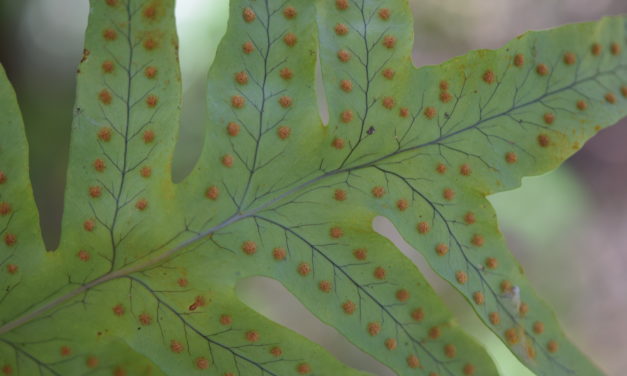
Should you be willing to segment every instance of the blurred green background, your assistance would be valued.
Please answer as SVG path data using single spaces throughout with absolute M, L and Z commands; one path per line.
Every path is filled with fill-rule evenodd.
M 544 298 L 552 303 L 566 331 L 610 375 L 624 375 L 627 363 L 627 188 L 627 120 L 618 125 L 600 133 L 565 165 L 555 172 L 544 176 L 525 179 L 521 189 L 491 197 L 512 250 L 524 266 L 529 278 Z M 82 42 L 89 6 L 87 0 L 0 0 L 0 59 L 16 89 L 25 120 L 30 147 L 31 176 L 47 247 L 54 250 L 59 238 L 76 68 L 82 54 Z M 434 64 L 476 48 L 495 48 L 528 29 L 541 29 L 565 23 L 592 20 L 607 15 L 627 12 L 626 0 L 411 0 L 416 21 L 414 61 L 417 65 Z M 190 169 L 197 157 L 207 122 L 204 107 L 206 73 L 220 38 L 226 28 L 228 0 L 178 0 L 177 9 L 184 91 L 182 126 L 174 166 L 174 178 L 179 181 Z M 348 364 L 381 375 L 392 375 L 388 369 L 358 351 L 333 330 L 320 323 L 277 283 L 267 280 L 247 280 L 239 286 L 240 296 L 255 308 L 327 347 Z M 386 219 L 375 222 L 375 228 L 393 239 L 421 268 L 454 309 L 459 320 L 489 348 L 505 375 L 522 376 L 530 375 L 478 321 L 465 303 L 441 279 L 429 272 L 420 256 L 399 238 Z

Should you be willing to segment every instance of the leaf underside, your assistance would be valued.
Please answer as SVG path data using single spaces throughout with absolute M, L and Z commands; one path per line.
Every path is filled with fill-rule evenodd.
M 4 375 L 149 375 L 172 374 L 251 375 L 355 375 L 364 373 L 341 364 L 324 349 L 248 308 L 235 296 L 234 285 L 244 277 L 265 276 L 278 280 L 318 317 L 400 375 L 498 375 L 497 369 L 485 350 L 457 326 L 451 314 L 414 265 L 371 226 L 376 215 L 388 217 L 406 240 L 422 253 L 432 268 L 464 295 L 486 325 L 500 337 L 529 369 L 540 375 L 596 375 L 602 373 L 566 338 L 549 307 L 537 296 L 507 248 L 486 195 L 519 186 L 521 177 L 540 174 L 555 168 L 594 134 L 627 114 L 627 21 L 620 17 L 523 34 L 500 49 L 475 51 L 440 65 L 416 69 L 411 65 L 412 22 L 407 0 L 232 0 L 228 29 L 209 74 L 207 102 L 210 120 L 203 152 L 193 172 L 180 184 L 172 184 L 170 166 L 178 128 L 181 90 L 173 0 L 92 0 L 84 54 L 79 67 L 61 245 L 52 253 L 44 250 L 28 176 L 27 145 L 15 96 L 3 71 L 0 77 L 0 282 L 0 366 Z M 316 58 L 320 58 L 330 120 L 325 126 L 319 118 L 314 87 Z

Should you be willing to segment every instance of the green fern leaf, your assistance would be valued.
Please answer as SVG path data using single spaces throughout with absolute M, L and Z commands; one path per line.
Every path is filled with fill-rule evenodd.
M 171 162 L 178 129 L 181 90 L 173 0 L 92 0 L 84 57 L 80 64 L 61 243 L 57 251 L 44 251 L 28 176 L 27 146 L 15 97 L 3 71 L 0 77 L 0 157 L 0 260 L 3 268 L 0 319 L 0 365 L 4 374 L 74 374 L 349 375 L 365 374 L 340 363 L 324 349 L 244 305 L 235 294 L 235 283 L 252 275 L 277 279 L 320 319 L 400 375 L 498 375 L 497 368 L 484 349 L 457 326 L 452 315 L 415 266 L 390 241 L 371 227 L 376 216 L 386 216 L 437 272 L 464 295 L 480 317 L 527 367 L 539 375 L 596 375 L 602 372 L 568 340 L 547 304 L 536 295 L 505 243 L 486 195 L 519 186 L 521 177 L 550 171 L 577 150 L 589 137 L 627 114 L 627 22 L 623 16 L 524 34 L 500 49 L 476 51 L 443 64 L 416 69 L 411 65 L 412 21 L 406 0 L 232 1 L 228 29 L 209 74 L 209 123 L 204 150 L 194 170 L 179 185 L 171 182 Z M 330 116 L 328 125 L 320 121 L 314 88 L 316 60 L 319 55 Z

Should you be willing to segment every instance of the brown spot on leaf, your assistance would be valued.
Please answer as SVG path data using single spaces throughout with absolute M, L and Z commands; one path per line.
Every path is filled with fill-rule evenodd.
M 97 198 L 101 196 L 101 187 L 99 186 L 90 186 L 88 190 L 89 196 L 91 196 L 93 198 Z M 1 211 L 0 213 L 1 215 Z
M 436 167 L 436 171 L 440 174 L 444 174 L 447 170 L 447 166 L 441 163 L 439 163 Z
M 233 163 L 233 158 L 231 155 L 227 154 L 221 158 L 221 162 L 224 166 L 228 168 L 232 167 Z
M 385 189 L 383 187 L 379 186 L 376 186 L 372 188 L 372 194 L 375 198 L 379 198 L 383 197 L 385 193 Z
M 348 31 L 348 27 L 344 24 L 340 23 L 337 23 L 334 29 L 336 34 L 339 36 L 343 36 L 347 34 L 349 30 Z
M 194 363 L 197 369 L 202 370 L 209 368 L 210 363 L 209 362 L 205 357 L 199 357 L 195 359 Z
M 616 98 L 614 94 L 612 93 L 608 93 L 606 94 L 605 94 L 604 98 L 608 103 L 612 104 L 616 103 Z
M 148 206 L 148 202 L 146 199 L 142 198 L 136 202 L 135 206 L 137 210 L 144 211 Z
M 344 139 L 337 137 L 332 141 L 331 145 L 335 148 L 339 150 L 343 149 L 345 145 Z
M 446 357 L 450 358 L 454 358 L 456 356 L 457 352 L 456 347 L 452 344 L 446 344 L 443 349 L 443 351 Z
M 251 241 L 245 241 L 244 243 L 243 241 L 241 248 L 244 253 L 248 255 L 252 255 L 256 253 L 257 249 L 257 246 L 255 242 Z
M 286 255 L 286 251 L 284 248 L 280 248 L 280 247 L 278 248 L 274 248 L 273 251 L 273 258 L 278 261 L 283 260 L 285 259 Z
M 430 228 L 430 224 L 424 221 L 422 221 L 417 224 L 417 231 L 421 234 L 425 234 L 429 232 Z
M 101 66 L 102 69 L 104 73 L 112 73 L 114 69 L 115 66 L 114 66 L 113 62 L 109 61 L 104 61 Z
M 341 189 L 336 189 L 334 192 L 334 199 L 338 201 L 343 201 L 346 199 L 347 195 L 346 191 Z
M 396 208 L 397 206 L 398 210 L 403 211 L 407 209 L 409 205 L 407 200 L 405 199 L 399 199 L 396 204 Z
M 404 302 L 408 300 L 410 296 L 409 292 L 405 289 L 400 289 L 396 291 L 396 299 L 401 302 Z
M 466 376 L 470 376 L 474 375 L 475 371 L 475 366 L 472 364 L 469 363 L 465 364 L 462 370 L 463 374 Z
M 480 305 L 484 303 L 485 301 L 485 297 L 483 293 L 478 291 L 474 293 L 473 294 L 473 299 L 476 304 Z
M 99 359 L 95 356 L 88 356 L 86 360 L 86 366 L 89 368 L 96 368 L 99 364 Z
M 245 339 L 250 342 L 257 342 L 260 338 L 260 336 L 258 332 L 254 330 L 252 330 L 245 333 Z
M 520 338 L 518 334 L 518 330 L 515 328 L 511 328 L 506 330 L 504 334 L 505 338 L 508 343 L 508 344 L 513 345 L 517 344 L 520 340 Z
M 152 79 L 156 77 L 158 71 L 156 67 L 152 66 L 149 66 L 145 68 L 144 73 L 145 77 L 149 79 Z
M 17 242 L 17 237 L 16 235 L 9 232 L 8 232 L 4 234 L 4 244 L 8 245 L 7 246 L 7 247 L 11 247 L 13 245 Z
M 305 363 L 300 363 L 296 368 L 296 369 L 299 374 L 306 375 L 311 373 L 311 367 L 309 364 Z
M 520 53 L 515 55 L 513 61 L 515 66 L 518 67 L 522 67 L 524 64 L 524 55 Z
M 288 108 L 293 105 L 292 104 L 293 102 L 291 97 L 287 96 L 283 96 L 279 98 L 279 101 L 278 101 L 282 108 Z
M 101 128 L 100 129 L 97 134 L 98 139 L 99 139 L 104 142 L 107 142 L 111 140 L 112 132 L 111 128 L 106 126 Z
M 89 219 L 85 221 L 84 220 L 83 226 L 85 230 L 89 232 L 93 231 L 95 227 L 95 223 L 93 220 Z
M 256 18 L 256 14 L 255 13 L 251 8 L 247 7 L 246 9 L 245 7 L 242 13 L 242 16 L 245 22 L 249 23 L 253 22 Z
M 601 54 L 602 50 L 602 46 L 598 43 L 594 43 L 591 47 L 591 52 L 594 56 L 598 56 Z
M 312 269 L 311 265 L 309 263 L 305 262 L 301 262 L 297 267 L 297 271 L 299 275 L 304 276 L 302 277 L 309 275 Z
M 321 291 L 326 293 L 330 292 L 332 287 L 331 282 L 330 282 L 326 280 L 323 280 L 319 282 L 318 286 Z
M 150 177 L 152 173 L 152 169 L 148 166 L 143 166 L 140 170 L 140 176 L 142 176 L 144 178 L 148 178 Z
M 340 83 L 340 87 L 342 91 L 347 92 L 347 93 L 352 91 L 352 82 L 349 80 L 341 80 Z
M 155 137 L 155 132 L 152 130 L 146 130 L 143 134 L 142 138 L 143 138 L 144 143 L 148 144 L 154 141 Z
M 291 33 L 287 33 L 284 37 L 283 40 L 285 44 L 289 47 L 293 47 L 297 42 L 298 40 L 295 34 Z
M 108 41 L 114 41 L 117 37 L 117 33 L 115 30 L 108 28 L 109 29 L 105 29 L 102 34 L 104 39 Z
M 413 320 L 419 322 L 423 320 L 424 318 L 424 312 L 422 308 L 416 308 L 418 309 L 414 309 L 411 313 L 411 316 Z
M 381 329 L 381 325 L 377 322 L 370 322 L 369 324 L 368 322 L 367 329 L 368 333 L 372 336 L 375 336 L 379 334 Z
M 205 195 L 208 199 L 213 200 L 215 201 L 219 196 L 220 192 L 218 187 L 214 185 L 207 188 L 205 192 Z
M 500 289 L 502 293 L 509 293 L 512 291 L 513 287 L 513 286 L 511 282 L 507 280 L 503 280 L 500 284 Z
M 387 338 L 384 343 L 386 348 L 391 351 L 397 348 L 397 341 L 393 338 Z
M 381 8 L 378 13 L 380 19 L 387 21 L 390 17 L 390 10 L 387 8 Z
M 498 312 L 491 312 L 488 316 L 489 320 L 492 325 L 498 325 L 500 322 L 500 316 Z
M 445 188 L 442 193 L 443 198 L 448 201 L 449 201 L 453 200 L 455 196 L 455 192 L 453 189 L 449 188 Z
M 279 357 L 283 354 L 283 352 L 281 348 L 277 346 L 270 348 L 270 354 L 274 355 L 273 356 L 278 358 Z
M 150 314 L 143 312 L 145 313 L 140 314 L 139 317 L 139 321 L 141 325 L 146 326 L 150 325 L 152 321 L 152 318 Z
M 482 77 L 483 81 L 488 84 L 491 84 L 495 82 L 496 78 L 494 73 L 492 70 L 489 70 L 485 71 Z
M 158 43 L 153 37 L 149 37 L 143 41 L 143 46 L 146 50 L 151 51 L 157 48 L 158 47 Z
M 297 15 L 297 11 L 293 6 L 289 6 L 284 9 L 283 14 L 286 19 L 290 19 L 290 20 L 296 17 Z
M 240 71 L 235 74 L 235 80 L 238 84 L 243 85 L 244 85 L 248 83 L 248 74 L 244 71 Z
M 439 95 L 439 98 L 442 103 L 447 103 L 452 99 L 452 95 L 447 91 L 441 91 Z
M 390 97 L 384 97 L 382 101 L 382 103 L 383 107 L 389 110 L 393 108 L 395 106 L 395 102 L 394 98 Z
M 84 250 L 80 250 L 77 252 L 77 256 L 81 261 L 85 262 L 89 261 L 91 257 L 89 252 L 88 252 Z
M 99 92 L 98 97 L 100 101 L 101 102 L 106 105 L 107 105 L 111 104 L 112 100 L 112 96 L 110 92 L 106 89 L 104 89 Z
M 18 270 L 18 266 L 15 264 L 10 264 L 12 263 L 8 264 L 7 263 L 6 269 L 8 273 L 12 275 L 16 273 Z
M 280 126 L 277 130 L 277 135 L 281 140 L 285 140 L 286 139 L 290 136 L 291 132 L 291 128 L 287 126 Z
M 5 216 L 9 214 L 12 210 L 11 206 L 9 203 L 5 202 L 0 202 L 0 216 Z
M 383 77 L 389 80 L 391 80 L 393 79 L 395 75 L 395 71 L 394 70 L 390 68 L 387 68 L 382 71 L 382 73 Z
M 544 331 L 544 325 L 542 322 L 538 321 L 537 321 L 535 322 L 534 323 L 532 329 L 536 334 L 542 334 Z
M 280 70 L 280 76 L 285 80 L 290 80 L 293 76 L 293 72 L 288 68 L 284 68 Z
M 381 280 L 385 279 L 386 275 L 386 272 L 384 268 L 379 266 L 374 269 L 373 275 L 376 279 Z
M 112 309 L 113 313 L 117 316 L 121 316 L 124 315 L 125 311 L 124 306 L 121 304 L 116 304 Z
M 382 43 L 386 48 L 391 49 L 395 47 L 396 43 L 396 39 L 395 37 L 390 35 L 385 35 L 387 36 L 384 36 Z
M 420 367 L 420 362 L 418 358 L 414 355 L 409 355 L 406 360 L 408 367 L 414 369 Z
M 470 176 L 472 172 L 472 171 L 471 167 L 467 164 L 462 164 L 459 170 L 461 175 L 466 176 Z
M 231 97 L 231 106 L 234 108 L 239 109 L 243 108 L 245 104 L 245 100 L 242 96 L 236 95 L 235 95 Z
M 463 284 L 467 283 L 468 279 L 468 275 L 463 271 L 458 271 L 455 273 L 455 277 L 458 283 Z
M 498 263 L 497 259 L 492 257 L 488 257 L 487 259 L 486 257 L 485 263 L 486 267 L 490 269 L 494 269 L 498 267 Z
M 563 57 L 563 62 L 567 65 L 573 65 L 575 62 L 576 64 L 576 59 L 577 59 L 575 54 L 571 52 L 566 52 Z
M 246 41 L 242 46 L 242 50 L 245 54 L 249 54 L 255 50 L 253 43 L 250 41 Z
M 342 306 L 343 311 L 347 314 L 353 314 L 356 308 L 356 307 L 355 303 L 349 300 L 343 303 Z
M 171 340 L 170 345 L 170 347 L 171 351 L 177 354 L 182 352 L 184 349 L 184 347 L 182 343 L 176 340 Z
M 341 118 L 342 122 L 347 123 L 349 123 L 353 118 L 353 112 L 350 110 L 346 110 L 341 113 Z
M 547 65 L 541 63 L 536 66 L 536 73 L 541 76 L 545 76 L 549 74 L 549 69 Z
M 555 115 L 553 113 L 549 112 L 548 112 L 543 115 L 543 119 L 545 123 L 550 125 L 551 124 L 553 123 L 555 119 Z
M 339 10 L 345 10 L 348 8 L 349 4 L 348 5 L 348 0 L 336 0 L 336 8 Z
M 620 54 L 621 52 L 621 47 L 618 43 L 614 42 L 610 44 L 610 51 L 612 55 L 616 56 Z
M 329 235 L 333 238 L 341 238 L 344 234 L 343 235 L 343 230 L 339 227 L 335 226 L 337 227 L 332 227 L 329 231 Z
M 548 135 L 543 133 L 544 134 L 539 134 L 537 137 L 537 141 L 539 145 L 539 146 L 544 147 L 544 148 L 549 146 L 550 144 L 550 139 Z
M 433 107 L 429 106 L 423 112 L 425 117 L 429 119 L 433 119 L 436 115 L 437 114 L 437 110 Z
M 483 236 L 479 234 L 474 234 L 471 240 L 471 243 L 476 246 L 479 247 L 483 246 L 485 242 L 485 240 Z
M 234 122 L 229 122 L 227 125 L 226 129 L 229 136 L 234 137 L 238 135 L 240 131 L 240 125 Z
M 515 152 L 507 152 L 505 155 L 505 159 L 507 163 L 512 164 L 517 162 L 518 158 Z
M 442 243 L 440 243 L 436 245 L 435 249 L 436 253 L 440 256 L 443 256 L 447 254 L 449 250 L 449 248 L 446 244 Z
M 364 248 L 358 248 L 360 249 L 355 249 L 353 252 L 354 257 L 358 260 L 363 261 L 367 259 L 367 250 Z
M 222 314 L 219 319 L 220 324 L 224 326 L 228 326 L 232 324 L 232 320 L 233 321 L 231 316 L 226 314 Z
M 348 62 L 351 58 L 351 54 L 347 51 L 343 49 L 342 49 L 337 52 L 338 59 L 342 62 Z
M 192 311 L 196 310 L 198 307 L 202 307 L 206 305 L 206 301 L 204 297 L 199 295 L 195 297 L 194 302 L 187 308 L 191 311 Z

